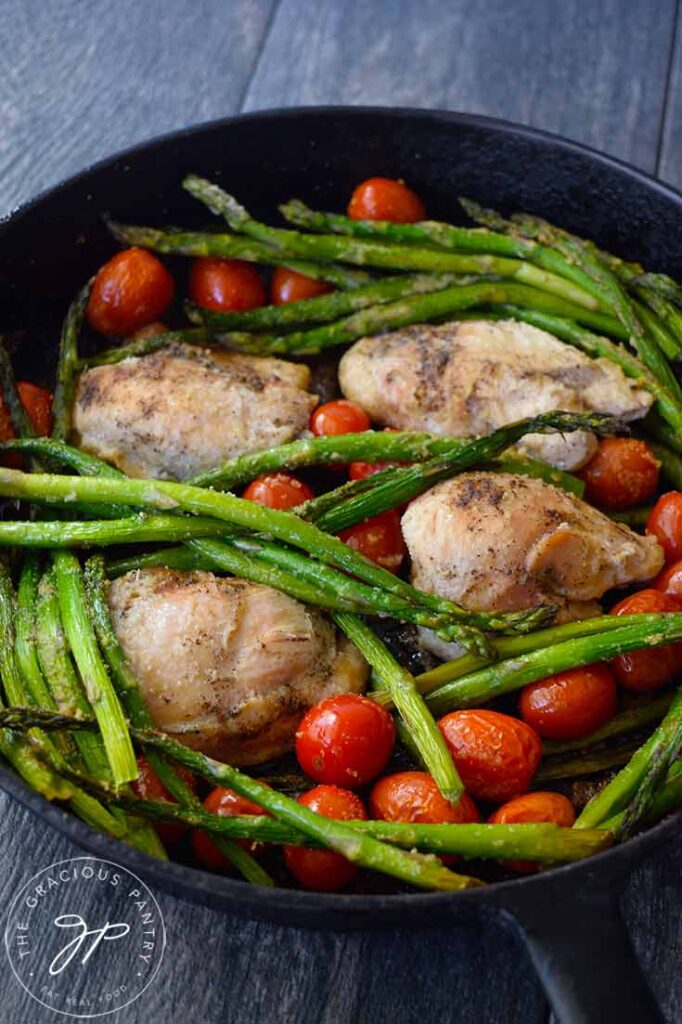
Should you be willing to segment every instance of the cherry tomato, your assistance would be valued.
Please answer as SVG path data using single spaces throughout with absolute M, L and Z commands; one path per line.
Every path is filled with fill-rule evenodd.
M 314 493 L 305 483 L 294 476 L 283 472 L 278 472 L 260 477 L 249 484 L 243 494 L 244 498 L 273 509 L 285 510 L 293 508 L 314 497 Z
M 400 524 L 400 514 L 396 509 L 392 509 L 341 531 L 338 536 L 349 546 L 375 563 L 392 572 L 398 572 L 406 554 L 406 548 Z
M 369 798 L 370 810 L 373 818 L 389 821 L 433 824 L 444 823 L 472 823 L 480 820 L 478 809 L 469 795 L 464 793 L 455 806 L 443 797 L 431 775 L 421 771 L 405 771 L 383 777 L 375 783 Z
M 682 642 L 661 646 L 636 650 L 616 657 L 610 664 L 618 682 L 628 689 L 638 692 L 647 692 L 668 685 L 682 670 Z M 647 613 L 669 613 L 682 611 L 682 601 L 674 596 L 654 589 L 645 589 L 625 598 L 611 609 L 611 614 L 624 615 Z
M 258 805 L 228 788 L 217 787 L 204 800 L 203 807 L 211 813 L 220 816 L 257 815 L 268 815 L 267 811 Z M 192 845 L 195 856 L 206 866 L 215 870 L 229 870 L 231 866 L 227 857 L 223 854 L 209 834 L 203 830 L 195 830 L 192 834 Z M 253 854 L 262 848 L 262 844 L 239 838 L 237 842 L 248 852 Z
M 682 561 L 677 561 L 665 568 L 652 582 L 652 587 L 665 593 L 677 597 L 682 598 Z
M 339 435 L 362 432 L 368 430 L 371 425 L 370 418 L 361 406 L 354 402 L 343 399 L 325 403 L 317 407 L 311 415 L 309 423 L 310 429 L 314 436 Z
M 315 891 L 333 892 L 343 888 L 352 880 L 356 873 L 356 866 L 338 853 L 328 850 L 314 850 L 301 847 L 285 847 L 284 852 L 285 861 L 289 870 L 303 887 Z M 321 785 L 301 795 L 298 802 L 325 817 L 338 820 L 366 820 L 367 816 L 363 803 L 356 794 L 333 785 Z
M 168 326 L 160 320 L 155 320 L 150 322 L 133 332 L 131 336 L 131 340 L 135 341 L 158 336 L 167 333 L 169 330 Z
M 607 438 L 601 440 L 595 454 L 578 474 L 585 483 L 585 500 L 601 508 L 615 510 L 620 510 L 646 502 L 657 490 L 660 464 L 649 446 L 644 441 L 628 438 Z
M 562 672 L 526 686 L 521 692 L 520 705 L 521 716 L 541 737 L 552 740 L 565 740 L 576 739 L 589 735 L 607 723 L 617 711 L 617 690 L 616 683 L 609 668 L 601 662 Z
M 563 827 L 571 827 L 575 820 L 575 813 L 572 805 L 568 799 L 562 795 L 554 792 L 535 791 L 515 798 L 496 809 L 490 817 L 489 822 L 495 824 L 539 823 L 548 822 Z M 507 861 L 506 865 L 509 869 L 520 872 L 533 872 L 540 869 L 536 861 L 518 861 Z
M 137 759 L 138 771 L 138 778 L 131 782 L 131 788 L 137 797 L 146 800 L 176 802 L 174 797 L 168 791 L 144 755 L 139 755 Z M 174 845 L 180 840 L 187 829 L 186 825 L 158 822 L 155 827 L 162 841 L 167 845 Z M 195 776 L 184 766 L 176 765 L 175 770 L 178 775 L 192 791 L 196 793 L 197 783 Z
M 672 562 L 682 559 L 682 492 L 672 491 L 661 496 L 654 506 L 649 517 L 646 528 L 646 533 L 655 536 L 663 549 L 666 562 Z
M 348 206 L 348 216 L 355 220 L 389 221 L 396 223 L 412 223 L 425 219 L 425 208 L 418 196 L 401 181 L 382 177 L 373 177 L 359 184 L 354 191 Z
M 316 280 L 293 270 L 283 267 L 278 267 L 273 274 L 271 285 L 271 300 L 274 305 L 280 305 L 320 296 L 334 290 L 332 285 L 324 281 Z
M 230 260 L 213 257 L 205 257 L 194 260 L 189 277 L 189 293 L 192 300 L 204 308 L 217 311 L 245 311 L 264 305 L 266 301 L 265 288 L 258 272 L 252 264 L 239 260 Z
M 44 389 L 30 382 L 20 381 L 17 385 L 17 392 L 23 406 L 38 436 L 48 436 L 52 429 L 52 395 Z M 4 401 L 0 395 L 0 441 L 12 440 L 16 435 L 9 411 Z M 2 459 L 2 464 L 8 467 L 20 469 L 24 467 L 24 461 L 21 455 L 14 453 L 5 455 Z
M 447 714 L 438 723 L 450 750 L 464 786 L 474 797 L 495 802 L 502 802 L 527 791 L 541 758 L 542 749 L 539 735 L 527 724 L 511 716 L 487 709 L 464 709 Z
M 346 693 L 326 698 L 311 708 L 302 719 L 296 734 L 296 754 L 302 770 L 314 781 L 356 788 L 372 780 L 383 770 L 391 754 L 395 739 L 395 726 L 391 715 L 377 703 L 361 695 Z
M 174 291 L 173 277 L 156 256 L 146 250 L 135 247 L 118 253 L 99 270 L 94 280 L 87 307 L 88 322 L 93 329 L 105 335 L 129 335 L 162 315 L 172 303 Z
M 364 462 L 350 462 L 348 474 L 350 480 L 358 480 L 367 478 L 385 469 L 400 466 L 400 462 L 387 462 L 368 463 Z

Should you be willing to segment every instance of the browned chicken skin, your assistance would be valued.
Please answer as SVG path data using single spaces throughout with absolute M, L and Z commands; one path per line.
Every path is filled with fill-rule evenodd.
M 78 380 L 74 416 L 74 439 L 81 448 L 111 463 L 131 476 L 183 479 L 216 466 L 232 457 L 284 443 L 296 437 L 305 427 L 317 399 L 306 390 L 310 382 L 309 368 L 270 357 L 260 357 L 180 346 L 160 352 L 86 370 Z
M 333 693 L 362 691 L 367 677 L 367 665 L 358 651 L 321 612 L 269 587 L 238 579 L 217 577 L 207 572 L 185 572 L 160 568 L 131 572 L 111 584 L 109 600 L 115 630 L 137 676 L 145 700 L 157 725 L 194 749 L 237 765 L 259 764 L 280 756 L 292 747 L 297 725 L 305 710 Z
M 412 580 L 417 587 L 460 602 L 471 610 L 518 610 L 544 603 L 559 605 L 558 622 L 599 613 L 598 600 L 611 588 L 651 579 L 663 566 L 663 552 L 655 537 L 638 535 L 572 495 L 541 480 L 508 473 L 469 472 L 438 485 L 412 502 L 402 518 L 403 532 L 412 561 Z
M 573 412 L 599 411 L 629 420 L 644 416 L 652 402 L 651 396 L 608 360 L 590 358 L 551 335 L 526 324 L 511 320 L 494 323 L 484 321 L 412 326 L 383 336 L 360 339 L 344 354 L 339 367 L 340 386 L 345 396 L 360 403 L 377 423 L 405 430 L 422 430 L 439 435 L 464 437 L 487 434 L 503 425 L 543 412 L 558 410 Z M 596 450 L 597 440 L 592 433 L 578 432 L 567 435 L 530 435 L 518 446 L 530 455 L 569 471 L 582 466 Z

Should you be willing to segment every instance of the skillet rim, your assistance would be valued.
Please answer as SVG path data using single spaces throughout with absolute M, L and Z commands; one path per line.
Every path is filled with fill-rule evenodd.
M 261 888 L 228 876 L 214 874 L 171 861 L 159 861 L 85 824 L 65 809 L 46 800 L 11 771 L 0 764 L 0 788 L 67 837 L 96 856 L 116 859 L 172 894 L 211 905 L 217 896 L 223 913 L 228 900 L 260 917 L 267 906 L 270 916 L 310 914 L 314 920 L 324 913 L 368 916 L 388 910 L 390 916 L 402 908 L 418 914 L 437 909 L 453 910 L 512 905 L 531 891 L 540 896 L 543 887 L 568 886 L 578 873 L 583 881 L 596 873 L 605 885 L 633 869 L 647 854 L 673 837 L 682 819 L 681 810 L 642 834 L 587 859 L 536 874 L 463 891 L 384 894 L 329 894 L 282 888 Z M 593 164 L 615 171 L 682 209 L 682 192 L 624 161 L 554 133 L 487 116 L 438 109 L 376 106 L 313 105 L 260 110 L 202 122 L 147 139 L 87 165 L 84 169 L 53 184 L 0 217 L 0 245 L 6 229 L 20 227 L 22 218 L 70 187 L 83 183 L 91 175 L 136 157 L 139 153 L 241 123 L 295 120 L 303 116 L 383 117 L 399 121 L 412 120 L 463 125 L 525 140 L 585 157 Z

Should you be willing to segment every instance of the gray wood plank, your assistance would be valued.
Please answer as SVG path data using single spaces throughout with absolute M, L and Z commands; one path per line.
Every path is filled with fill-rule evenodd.
M 363 0 L 283 0 L 277 11 L 256 73 L 245 97 L 246 110 L 284 105 L 331 103 L 399 105 L 456 109 L 506 118 L 567 135 L 652 170 L 654 166 L 675 0 L 659 0 L 653 18 L 650 0 L 526 0 L 491 0 L 477 4 L 464 0 L 404 0 L 377 4 Z
M 106 0 L 63 0 L 59 3 L 45 3 L 40 0 L 2 0 L 2 38 L 13 42 L 0 50 L 0 214 L 54 182 L 123 147 L 161 133 L 237 111 L 247 85 L 276 0 L 231 0 L 226 4 L 209 0 L 111 3 Z
M 678 188 L 682 190 L 682 3 L 678 2 L 678 9 L 676 23 L 676 30 L 672 43 L 669 80 L 662 129 L 659 161 L 657 170 L 658 176 Z

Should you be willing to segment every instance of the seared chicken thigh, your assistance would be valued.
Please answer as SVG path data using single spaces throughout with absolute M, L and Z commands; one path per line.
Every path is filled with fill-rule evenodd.
M 74 439 L 81 448 L 117 466 L 131 476 L 184 479 L 213 467 L 232 457 L 288 442 L 305 428 L 317 398 L 306 390 L 310 382 L 309 368 L 274 358 L 176 346 L 172 349 L 86 370 L 79 378 L 74 411 Z
M 555 410 L 574 412 L 598 411 L 630 420 L 646 415 L 653 398 L 607 359 L 592 359 L 536 327 L 511 320 L 499 322 L 475 321 L 440 325 L 415 325 L 386 335 L 361 339 L 346 352 L 339 365 L 339 382 L 345 396 L 362 404 L 374 421 L 399 429 L 422 430 L 439 435 L 464 437 L 487 434 L 498 427 L 540 413 Z M 579 432 L 568 435 L 529 435 L 519 446 L 528 454 L 570 471 L 583 465 L 596 451 L 597 440 L 591 433 Z
M 298 722 L 309 707 L 327 696 L 348 691 L 362 691 L 368 672 L 366 663 L 352 643 L 340 634 L 321 612 L 269 587 L 237 579 L 217 577 L 207 572 L 185 572 L 159 568 L 128 573 L 111 584 L 109 600 L 115 630 L 137 676 L 145 701 L 157 725 L 194 749 L 237 765 L 259 764 L 278 757 L 292 747 Z
M 412 561 L 412 580 L 418 588 L 455 600 L 471 610 L 518 610 L 544 603 L 559 605 L 558 622 L 598 614 L 598 601 L 608 589 L 652 578 L 663 566 L 663 552 L 655 537 L 637 535 L 627 526 L 613 522 L 603 514 L 572 495 L 539 479 L 505 473 L 470 472 L 441 483 L 412 502 L 402 518 L 402 529 Z

